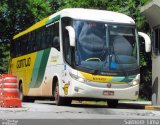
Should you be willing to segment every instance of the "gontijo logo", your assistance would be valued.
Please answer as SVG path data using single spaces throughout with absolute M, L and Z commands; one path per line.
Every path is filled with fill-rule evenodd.
M 20 68 L 27 67 L 31 65 L 31 58 L 29 56 L 29 58 L 18 60 L 17 61 L 17 69 Z

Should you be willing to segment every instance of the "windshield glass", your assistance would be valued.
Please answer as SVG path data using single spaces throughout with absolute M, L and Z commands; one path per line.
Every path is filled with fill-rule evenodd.
M 99 22 L 91 21 L 85 21 L 75 20 L 74 19 L 73 24 L 76 34 L 76 40 L 75 59 L 76 65 L 80 66 L 81 67 L 94 70 L 107 71 L 122 71 L 137 69 L 139 65 L 138 44 L 137 34 L 135 26 L 131 25 L 119 24 L 112 24 Z

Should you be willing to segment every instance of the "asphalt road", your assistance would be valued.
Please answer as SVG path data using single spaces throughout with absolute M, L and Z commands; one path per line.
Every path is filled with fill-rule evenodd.
M 33 103 L 23 103 L 23 104 L 22 108 L 0 108 L 0 119 L 160 119 L 160 112 L 158 111 L 144 110 L 144 106 L 147 104 L 150 104 L 150 102 L 121 102 L 117 108 L 116 109 L 108 108 L 107 105 L 102 105 L 86 104 L 82 104 L 75 102 L 70 106 L 56 106 L 54 102 L 52 101 L 37 101 Z

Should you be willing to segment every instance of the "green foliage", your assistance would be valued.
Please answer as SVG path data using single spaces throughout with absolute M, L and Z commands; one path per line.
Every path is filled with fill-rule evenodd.
M 5 73 L 8 71 L 5 69 L 8 69 L 9 53 L 9 50 L 8 52 L 10 45 L 11 44 L 8 44 L 0 43 L 1 44 L 0 47 L 0 75 L 1 73 Z
M 66 5 L 60 7 L 61 9 L 64 8 L 93 8 L 102 9 L 106 9 L 107 0 L 75 0 L 77 1 L 71 0 L 62 0 L 60 1 Z
M 13 36 L 14 35 L 19 32 L 25 29 L 30 26 L 36 22 L 49 15 L 50 14 L 52 9 L 51 8 L 50 4 L 51 0 L 47 0 L 45 3 L 43 0 L 2 0 L 0 2 L 0 41 L 4 43 L 0 43 L 0 73 L 5 72 L 7 72 L 7 68 L 9 59 L 9 44 L 5 43 L 7 40 L 11 41 Z
M 71 8 L 75 7 L 82 8 L 90 8 L 107 10 L 119 12 L 126 14 L 132 17 L 135 21 L 137 25 L 137 29 L 141 31 L 148 32 L 149 32 L 149 27 L 147 23 L 145 22 L 145 18 L 141 15 L 140 10 L 141 9 L 139 8 L 151 0 L 96 0 L 44 0 L 1 0 L 0 3 L 0 41 L 4 41 L 3 42 L 7 39 L 11 40 L 14 34 L 15 34 L 25 29 L 41 19 L 46 17 L 52 13 L 53 13 L 64 8 Z M 140 60 L 141 68 L 141 79 L 140 90 L 141 88 L 140 95 L 141 97 L 146 99 L 150 99 L 151 91 L 151 61 L 150 54 L 146 54 L 144 50 L 144 44 L 141 39 L 140 44 L 140 49 L 141 51 L 140 56 L 141 62 Z M 0 73 L 3 72 L 7 71 L 7 66 L 8 66 L 7 62 L 9 61 L 9 54 L 8 49 L 9 51 L 9 45 L 0 43 Z

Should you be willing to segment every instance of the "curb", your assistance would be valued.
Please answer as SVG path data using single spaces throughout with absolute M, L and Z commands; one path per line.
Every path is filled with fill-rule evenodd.
M 160 106 L 154 106 L 150 105 L 148 106 L 149 105 L 145 106 L 145 110 L 151 110 L 160 111 Z

